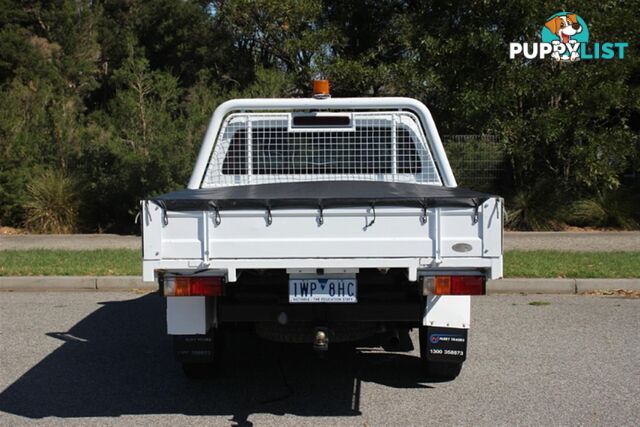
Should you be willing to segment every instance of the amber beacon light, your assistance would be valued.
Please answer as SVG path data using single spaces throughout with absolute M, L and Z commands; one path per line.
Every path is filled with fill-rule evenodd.
M 330 97 L 330 86 L 328 80 L 313 80 L 313 96 L 316 98 L 326 98 Z

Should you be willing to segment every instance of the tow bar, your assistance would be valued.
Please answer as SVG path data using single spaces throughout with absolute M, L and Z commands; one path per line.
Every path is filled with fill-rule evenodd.
M 313 347 L 314 351 L 322 352 L 326 352 L 328 350 L 329 340 L 329 332 L 328 328 L 324 327 L 316 327 L 314 330 Z

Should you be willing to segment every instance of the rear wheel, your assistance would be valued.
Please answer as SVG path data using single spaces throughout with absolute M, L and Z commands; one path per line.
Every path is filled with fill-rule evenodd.
M 202 379 L 213 378 L 215 371 L 215 362 L 203 363 L 183 362 L 182 365 L 183 372 L 186 377 L 190 379 Z
M 419 329 L 419 341 L 421 365 L 424 374 L 429 380 L 450 381 L 456 378 L 460 374 L 462 367 L 462 363 L 443 362 L 428 360 L 427 353 L 428 327 L 422 326 Z

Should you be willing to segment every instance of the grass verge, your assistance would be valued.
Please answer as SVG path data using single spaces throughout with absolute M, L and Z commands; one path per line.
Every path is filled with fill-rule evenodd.
M 14 250 L 0 251 L 0 276 L 47 276 L 51 275 L 68 276 L 108 276 L 141 275 L 141 254 L 139 250 L 120 249 L 72 251 L 62 250 L 33 249 L 35 250 Z
M 119 249 L 113 250 L 71 251 L 61 250 L 16 250 L 0 251 L 0 276 L 18 276 L 57 275 L 64 276 L 141 275 L 140 251 L 136 250 Z M 571 252 L 549 251 L 510 251 L 505 253 L 504 261 L 505 269 L 505 277 L 550 278 L 640 278 L 640 252 Z
M 504 254 L 504 269 L 505 277 L 510 278 L 524 277 L 529 278 L 640 278 L 640 252 L 568 252 L 544 250 L 542 251 L 509 251 Z

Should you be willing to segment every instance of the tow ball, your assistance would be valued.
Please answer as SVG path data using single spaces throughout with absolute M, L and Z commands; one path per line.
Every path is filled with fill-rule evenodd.
M 324 327 L 318 327 L 314 329 L 313 346 L 314 351 L 322 352 L 326 352 L 328 350 L 329 340 L 329 332 L 328 328 Z

